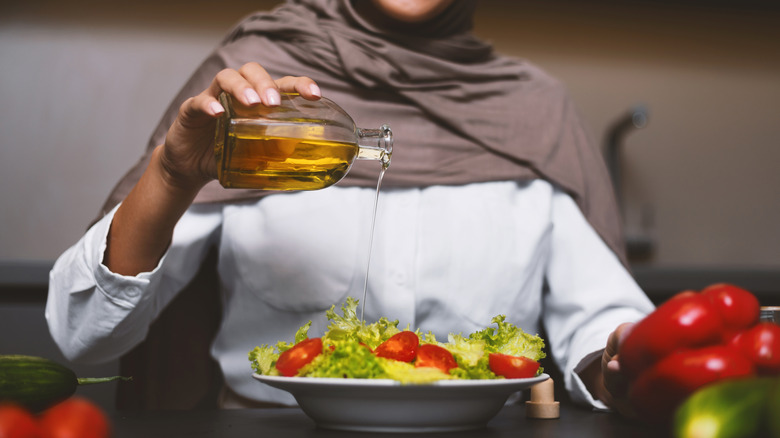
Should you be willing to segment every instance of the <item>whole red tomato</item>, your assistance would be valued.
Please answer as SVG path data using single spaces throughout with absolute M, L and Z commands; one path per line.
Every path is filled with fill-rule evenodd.
M 375 356 L 407 362 L 411 362 L 415 358 L 419 344 L 419 337 L 413 332 L 407 330 L 397 333 L 376 347 L 374 352 Z
M 722 345 L 675 352 L 664 358 L 643 373 L 629 388 L 629 399 L 640 417 L 651 422 L 667 422 L 679 404 L 699 388 L 722 379 L 749 377 L 755 374 L 753 364 L 734 348 Z
M 0 438 L 40 438 L 40 430 L 33 415 L 28 411 L 22 407 L 11 404 L 2 404 L 0 407 Z
M 449 370 L 458 366 L 456 361 L 451 353 L 446 349 L 440 346 L 432 344 L 419 345 L 414 363 L 415 367 L 430 367 L 437 368 L 446 373 L 449 373 Z
M 55 405 L 44 412 L 40 420 L 41 438 L 106 438 L 110 436 L 110 423 L 104 412 L 98 406 L 86 399 L 78 397 L 72 397 Z
M 702 294 L 709 297 L 720 313 L 724 323 L 726 337 L 730 337 L 731 333 L 736 332 L 753 326 L 759 321 L 760 313 L 760 304 L 757 298 L 753 294 L 746 290 L 730 284 L 724 283 L 720 283 L 709 286 L 702 290 Z
M 723 337 L 723 320 L 714 303 L 705 295 L 691 291 L 685 291 L 676 295 L 661 305 L 653 312 L 633 326 L 631 331 L 621 345 L 618 357 L 621 368 L 629 380 L 636 379 L 642 371 L 675 351 L 717 344 L 721 342 Z
M 780 374 L 780 326 L 769 322 L 763 322 L 737 335 L 733 339 L 731 345 L 735 346 L 740 352 L 753 362 L 756 367 L 758 374 L 771 376 Z
M 309 338 L 302 341 L 280 354 L 275 366 L 281 375 L 288 377 L 294 376 L 298 373 L 299 369 L 311 362 L 315 358 L 322 353 L 323 345 L 321 338 Z

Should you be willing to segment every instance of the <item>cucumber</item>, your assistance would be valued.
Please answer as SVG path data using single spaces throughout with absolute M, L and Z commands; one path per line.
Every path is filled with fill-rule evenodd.
M 61 364 L 51 360 L 39 357 L 20 355 L 0 355 L 0 402 L 9 402 L 17 404 L 33 412 L 39 412 L 73 395 L 79 385 L 107 382 L 117 380 L 132 380 L 129 378 L 116 376 L 103 378 L 78 378 L 72 370 Z
M 776 438 L 780 438 L 780 415 L 777 414 L 780 412 L 780 378 L 778 378 L 771 393 L 765 414 L 768 420 L 768 426 L 769 436 Z
M 686 400 L 676 411 L 674 429 L 676 438 L 765 438 L 769 436 L 780 438 L 777 434 L 769 435 L 767 428 L 771 426 L 770 421 L 776 421 L 777 413 L 767 409 L 770 399 L 780 382 L 777 378 L 762 377 L 758 378 L 736 379 L 725 380 L 703 387 Z

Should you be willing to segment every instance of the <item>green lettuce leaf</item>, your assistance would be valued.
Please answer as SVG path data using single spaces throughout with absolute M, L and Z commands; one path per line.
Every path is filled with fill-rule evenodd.
M 497 324 L 498 328 L 496 329 L 489 327 L 471 334 L 468 338 L 475 341 L 481 340 L 485 342 L 485 349 L 487 353 L 494 352 L 516 356 L 524 356 L 536 361 L 538 361 L 546 356 L 543 350 L 545 344 L 540 336 L 527 334 L 520 328 L 512 324 L 505 321 L 505 315 L 498 315 L 492 319 L 492 323 Z
M 299 374 L 303 376 L 318 377 L 349 378 L 360 378 L 369 379 L 386 378 L 386 375 L 380 363 L 380 359 L 373 355 L 370 350 L 353 338 L 341 341 L 335 341 L 331 344 L 334 349 L 326 348 L 324 352 L 300 370 Z
M 308 331 L 312 325 L 312 321 L 308 321 L 308 322 L 298 329 L 295 334 L 293 342 L 279 341 L 276 345 L 276 352 L 281 353 L 292 348 L 296 344 L 304 340 L 308 339 Z
M 485 356 L 485 341 L 481 339 L 470 339 L 458 334 L 450 334 L 448 338 L 448 343 L 440 345 L 450 351 L 459 363 L 468 366 L 476 366 L 479 359 Z
M 326 311 L 326 316 L 330 322 L 326 332 L 322 339 L 325 345 L 331 344 L 338 341 L 353 340 L 363 343 L 373 349 L 384 341 L 400 331 L 397 326 L 400 322 L 397 320 L 391 321 L 384 317 L 380 318 L 380 320 L 370 324 L 366 324 L 357 317 L 356 311 L 359 301 L 349 296 L 346 301 L 341 307 L 343 316 L 339 316 L 335 311 L 335 304 L 330 310 Z
M 487 379 L 503 379 L 503 377 L 497 375 L 490 370 L 489 363 L 489 358 L 488 354 L 485 354 L 479 358 L 476 362 L 472 363 L 465 362 L 461 356 L 454 354 L 458 367 L 450 370 L 450 375 L 460 379 L 472 380 Z
M 256 347 L 251 351 L 249 353 L 249 360 L 253 369 L 259 374 L 266 375 L 279 375 L 279 371 L 275 368 L 275 364 L 279 357 L 279 353 L 273 350 L 275 349 L 265 344 L 264 345 Z

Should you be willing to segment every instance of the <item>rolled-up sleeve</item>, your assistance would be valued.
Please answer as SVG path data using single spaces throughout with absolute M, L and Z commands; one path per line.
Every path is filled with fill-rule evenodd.
M 653 310 L 654 306 L 637 284 L 628 271 L 586 220 L 571 197 L 560 191 L 555 192 L 552 209 L 552 223 L 551 252 L 546 274 L 549 290 L 544 300 L 544 322 L 553 357 L 563 373 L 566 387 L 575 402 L 586 403 L 598 408 L 604 408 L 604 404 L 593 398 L 577 374 L 590 361 L 600 359 L 600 353 L 605 347 L 609 335 L 620 323 L 637 321 Z
M 221 221 L 221 209 L 216 205 L 197 205 L 188 210 L 176 225 L 171 244 L 155 269 L 132 276 L 119 275 L 110 271 L 103 263 L 108 233 L 116 208 L 93 225 L 78 242 L 63 253 L 56 261 L 50 273 L 48 295 L 45 314 L 51 335 L 65 357 L 73 361 L 85 363 L 98 363 L 115 359 L 131 349 L 145 338 L 149 326 L 158 314 L 195 275 L 217 236 Z

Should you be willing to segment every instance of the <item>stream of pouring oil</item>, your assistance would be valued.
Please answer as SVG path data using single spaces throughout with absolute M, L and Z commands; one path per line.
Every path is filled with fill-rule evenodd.
M 365 324 L 364 313 L 367 294 L 367 286 L 369 275 L 371 257 L 376 219 L 379 195 L 383 177 L 389 165 L 389 157 L 383 157 L 382 164 L 382 168 L 379 175 L 378 180 L 374 203 L 373 214 L 371 224 L 367 259 L 365 271 L 364 288 L 363 295 L 361 303 L 360 320 L 362 324 Z

